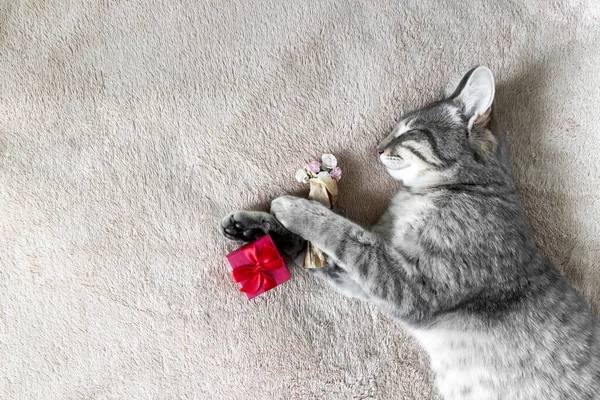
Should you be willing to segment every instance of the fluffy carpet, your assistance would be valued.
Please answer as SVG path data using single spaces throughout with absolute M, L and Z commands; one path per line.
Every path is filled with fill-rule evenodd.
M 338 154 L 343 170 L 339 204 L 342 213 L 367 226 L 376 220 L 398 187 L 378 163 L 374 147 L 406 110 L 438 98 L 449 80 L 481 63 L 494 70 L 498 82 L 496 112 L 509 140 L 521 196 L 540 247 L 597 309 L 600 305 L 600 112 L 600 3 L 596 1 L 346 1 L 27 1 L 0 1 L 0 399 L 393 399 L 426 399 L 434 396 L 427 357 L 402 329 L 375 308 L 341 297 L 315 279 L 292 267 L 293 280 L 250 302 L 237 290 L 224 256 L 237 245 L 218 236 L 219 218 L 236 209 L 268 209 L 270 199 L 288 192 L 306 194 L 305 188 L 293 180 L 296 168 L 322 151 Z

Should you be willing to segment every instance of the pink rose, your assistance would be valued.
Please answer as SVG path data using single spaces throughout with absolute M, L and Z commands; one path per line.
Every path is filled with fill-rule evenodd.
M 319 162 L 315 160 L 314 160 L 305 166 L 305 168 L 316 174 L 318 174 L 320 171 L 321 166 Z
M 330 173 L 331 177 L 337 181 L 341 178 L 342 172 L 340 168 L 336 166 L 336 167 L 333 168 Z

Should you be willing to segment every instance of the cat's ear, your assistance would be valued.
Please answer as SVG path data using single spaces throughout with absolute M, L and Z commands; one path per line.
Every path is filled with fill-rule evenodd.
M 461 109 L 464 115 L 468 118 L 469 122 L 469 131 L 474 124 L 487 123 L 491 112 L 491 106 L 494 99 L 495 89 L 494 78 L 491 71 L 487 67 L 481 66 L 471 70 L 464 75 L 454 92 L 450 97 Z

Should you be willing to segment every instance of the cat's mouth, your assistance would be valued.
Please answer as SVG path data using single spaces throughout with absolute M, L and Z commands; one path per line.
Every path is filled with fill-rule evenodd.
M 397 166 L 389 166 L 385 165 L 386 169 L 396 171 L 404 169 L 410 166 L 407 164 L 403 164 L 405 165 Z
M 390 170 L 398 170 L 403 169 L 409 166 L 409 164 L 403 159 L 401 157 L 382 154 L 380 156 L 380 160 L 385 167 Z

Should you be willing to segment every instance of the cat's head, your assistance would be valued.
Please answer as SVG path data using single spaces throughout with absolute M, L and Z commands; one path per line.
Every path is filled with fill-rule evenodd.
M 456 87 L 445 99 L 406 114 L 390 134 L 377 147 L 380 159 L 390 175 L 407 187 L 419 189 L 467 182 L 473 184 L 483 183 L 496 173 L 501 164 L 498 137 L 491 131 L 491 107 L 494 99 L 495 87 L 493 75 L 487 67 L 478 67 L 467 72 Z

